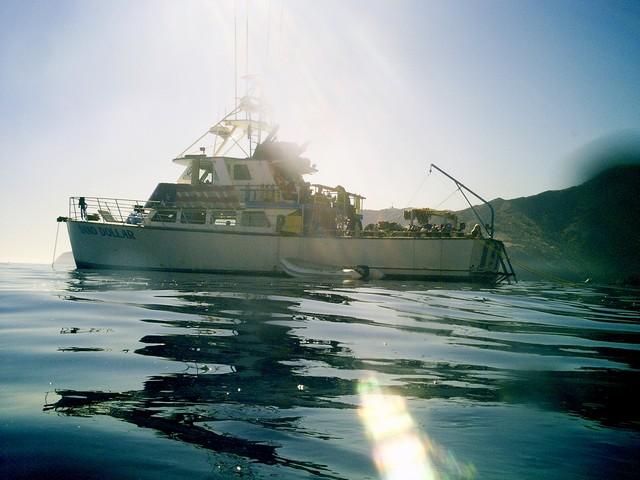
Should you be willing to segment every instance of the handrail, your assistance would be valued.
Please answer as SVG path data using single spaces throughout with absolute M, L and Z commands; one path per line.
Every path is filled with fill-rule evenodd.
M 487 228 L 480 216 L 465 194 L 460 190 L 463 196 L 471 208 L 474 213 L 480 224 L 487 232 L 490 238 L 494 238 L 494 220 L 495 214 L 493 206 L 490 203 L 443 170 L 436 165 L 432 163 L 430 166 L 430 172 L 434 168 L 443 174 L 450 179 L 457 185 L 458 189 L 463 188 L 480 200 L 489 207 L 491 215 L 491 225 L 489 230 Z
M 140 224 L 143 220 L 150 212 L 150 208 L 144 204 L 160 202 L 150 202 L 139 200 L 120 199 L 99 197 L 69 197 L 69 219 L 74 220 L 100 221 L 106 223 Z M 81 201 L 82 198 L 84 202 L 84 209 Z
M 133 225 L 140 225 L 147 224 L 146 219 L 156 211 L 165 212 L 180 212 L 184 215 L 190 212 L 201 211 L 211 211 L 212 218 L 218 220 L 231 220 L 233 225 L 240 225 L 241 214 L 237 209 L 223 206 L 211 207 L 188 207 L 179 205 L 174 202 L 132 200 L 98 197 L 69 197 L 69 220 L 76 221 L 85 221 L 103 223 L 115 223 Z M 280 214 L 265 214 L 270 225 L 241 225 L 245 227 L 253 227 L 277 225 Z M 79 202 L 84 199 L 84 210 Z M 243 208 L 242 211 L 251 211 L 251 208 Z M 180 223 L 199 224 L 195 222 L 178 222 Z

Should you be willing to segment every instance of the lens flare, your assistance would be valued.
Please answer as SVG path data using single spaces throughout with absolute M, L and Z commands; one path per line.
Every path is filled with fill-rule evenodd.
M 381 387 L 374 377 L 359 381 L 358 390 L 360 397 L 359 415 L 365 427 L 368 436 L 373 445 L 373 456 L 374 462 L 383 480 L 413 480 L 470 479 L 475 478 L 476 471 L 474 465 L 458 463 L 451 453 L 439 447 L 416 425 L 407 408 L 405 399 L 401 396 L 387 393 Z

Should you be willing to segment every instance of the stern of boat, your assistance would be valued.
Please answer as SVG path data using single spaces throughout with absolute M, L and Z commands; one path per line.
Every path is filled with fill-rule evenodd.
M 517 278 L 511 262 L 504 244 L 502 241 L 490 238 L 476 240 L 474 246 L 470 268 L 470 275 L 476 280 L 485 283 L 490 283 L 499 284 L 505 282 L 511 283 L 512 281 L 517 282 Z

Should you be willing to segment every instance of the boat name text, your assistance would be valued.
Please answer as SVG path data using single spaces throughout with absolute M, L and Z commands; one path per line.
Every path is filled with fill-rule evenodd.
M 87 235 L 99 235 L 105 237 L 105 236 L 118 238 L 135 240 L 136 238 L 134 233 L 132 230 L 126 229 L 121 230 L 112 228 L 104 227 L 98 227 L 82 225 L 79 228 L 80 232 Z

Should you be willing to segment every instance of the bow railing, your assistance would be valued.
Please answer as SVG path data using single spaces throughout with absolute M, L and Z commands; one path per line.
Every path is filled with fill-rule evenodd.
M 93 221 L 105 223 L 141 224 L 151 210 L 160 204 L 160 202 L 151 202 L 143 200 L 117 199 L 113 198 L 93 197 L 69 197 L 69 220 L 78 220 Z

